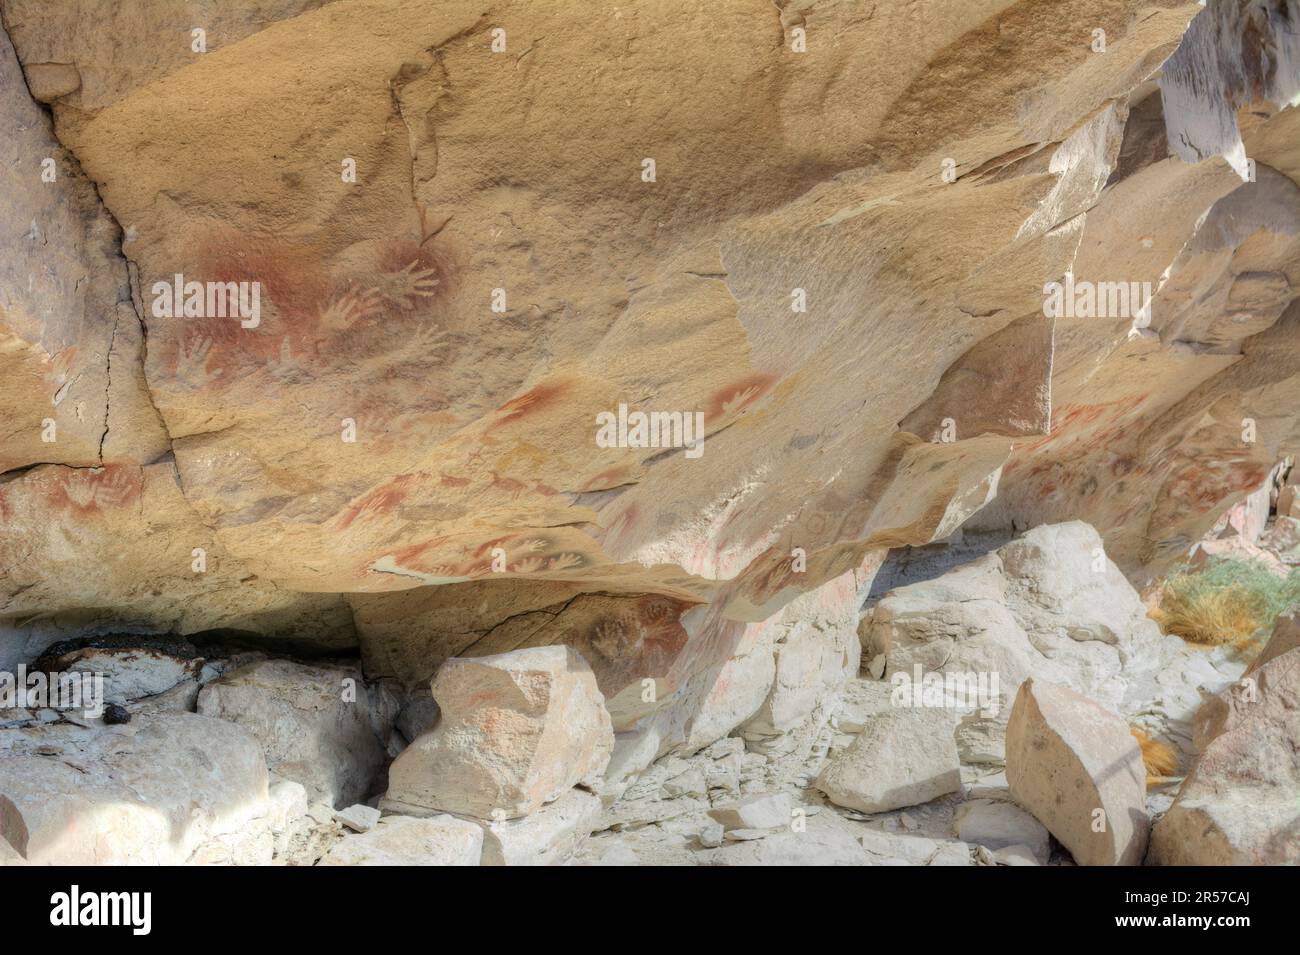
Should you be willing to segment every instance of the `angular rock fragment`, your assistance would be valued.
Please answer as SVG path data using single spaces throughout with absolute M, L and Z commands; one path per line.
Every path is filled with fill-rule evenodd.
M 1044 865 L 1048 862 L 1050 852 L 1048 831 L 1030 814 L 1018 806 L 1002 800 L 975 800 L 963 805 L 956 814 L 955 827 L 958 837 L 964 842 L 980 845 L 994 851 L 1016 846 L 1028 848 L 1037 864 Z
M 1300 863 L 1300 749 L 1300 649 L 1290 649 L 1264 663 L 1250 676 L 1207 704 L 1206 736 L 1200 756 L 1180 788 L 1175 801 L 1153 829 L 1148 863 L 1166 865 L 1279 865 Z
M 598 824 L 601 807 L 598 797 L 579 789 L 572 789 L 557 799 L 524 817 L 483 824 L 483 845 L 482 866 L 541 866 L 562 865 L 571 860 Z
M 1081 865 L 1140 865 L 1146 849 L 1150 824 L 1145 807 L 1146 777 L 1140 749 L 1124 719 L 1068 688 L 1030 679 L 1019 690 L 1007 729 L 1007 777 L 1012 796 L 1054 835 Z
M 480 864 L 483 845 L 483 832 L 479 825 L 445 815 L 423 818 L 400 816 L 387 816 L 369 831 L 349 834 L 333 846 L 319 864 L 325 866 L 476 866 Z
M 378 809 L 361 804 L 356 804 L 346 809 L 335 811 L 334 818 L 348 828 L 356 832 L 367 832 L 374 828 L 382 816 Z
M 699 843 L 706 848 L 715 848 L 721 846 L 724 840 L 725 830 L 722 824 L 714 822 L 702 827 L 698 835 Z
M 861 732 L 846 749 L 832 755 L 818 776 L 814 785 L 838 805 L 868 813 L 879 812 L 920 804 L 961 789 L 960 764 L 953 733 L 954 719 L 950 712 L 941 708 L 906 708 L 900 707 L 868 717 Z
M 613 730 L 593 673 L 576 650 L 563 646 L 548 646 L 477 658 L 453 658 L 445 663 L 433 680 L 432 693 L 442 712 L 436 728 L 415 740 L 390 766 L 387 798 L 399 803 L 467 815 L 487 820 L 516 818 L 533 812 L 581 782 L 595 782 L 606 768 L 613 748 Z
M 788 827 L 791 822 L 792 801 L 788 793 L 773 793 L 749 796 L 735 803 L 710 809 L 708 815 L 723 826 L 725 831 L 738 830 L 761 830 Z

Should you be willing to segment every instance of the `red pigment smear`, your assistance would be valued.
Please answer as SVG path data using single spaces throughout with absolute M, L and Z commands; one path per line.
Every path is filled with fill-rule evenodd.
M 494 470 L 490 470 L 491 479 L 491 486 L 511 495 L 512 500 L 518 498 L 520 494 L 528 489 L 526 484 L 514 479 L 500 475 Z
M 51 509 L 61 512 L 74 519 L 80 519 L 100 514 L 106 510 L 131 504 L 140 498 L 143 481 L 141 469 L 133 465 L 109 464 L 100 469 L 71 469 L 60 475 L 46 488 L 46 502 Z
M 414 475 L 402 475 L 361 497 L 345 511 L 337 526 L 339 530 L 347 529 L 361 514 L 366 513 L 372 516 L 387 516 L 408 496 L 415 479 Z
M 713 393 L 706 402 L 704 410 L 706 424 L 712 424 L 723 418 L 737 413 L 752 405 L 766 395 L 778 379 L 773 375 L 761 373 L 752 373 Z M 744 396 L 742 400 L 737 401 L 738 396 Z M 725 407 L 729 402 L 733 404 L 729 408 Z
M 566 394 L 572 390 L 571 382 L 561 380 L 540 384 L 529 391 L 510 400 L 496 410 L 496 418 L 487 430 L 490 431 L 533 415 L 539 411 L 557 406 Z
M 632 469 L 631 465 L 625 464 L 616 466 L 596 474 L 582 486 L 582 491 L 593 491 L 602 490 L 624 484 Z

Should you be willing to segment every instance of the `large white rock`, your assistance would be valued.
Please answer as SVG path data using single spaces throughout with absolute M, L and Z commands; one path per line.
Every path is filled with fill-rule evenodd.
M 843 685 L 857 673 L 861 651 L 856 629 L 863 579 L 851 570 L 790 601 L 776 613 L 757 622 L 727 624 L 734 632 L 716 644 L 728 648 L 728 658 L 688 679 L 678 695 L 691 713 L 678 752 L 691 754 L 725 737 L 738 727 L 755 752 L 781 748 L 786 737 L 833 709 Z M 673 739 L 678 731 L 671 717 L 662 726 L 662 736 Z
M 362 833 L 350 833 L 332 847 L 319 864 L 323 866 L 476 866 L 480 864 L 483 845 L 483 831 L 477 824 L 445 815 L 423 818 L 400 816 L 386 816 L 374 828 Z
M 366 684 L 355 667 L 328 665 L 309 666 L 279 659 L 258 662 L 229 672 L 203 688 L 198 698 L 198 713 L 243 725 L 263 744 L 271 771 L 303 784 L 311 800 L 323 800 L 339 808 L 365 800 L 374 777 L 384 762 L 384 749 L 374 727 Z
M 787 827 L 791 822 L 792 802 L 788 793 L 768 793 L 749 796 L 735 803 L 710 809 L 708 815 L 722 825 L 725 831 L 740 829 L 749 830 L 760 830 Z
M 1016 846 L 1028 847 L 1038 864 L 1045 865 L 1048 861 L 1050 852 L 1048 831 L 1037 819 L 1020 807 L 1004 800 L 980 799 L 965 804 L 956 812 L 955 831 L 963 842 L 979 845 L 995 850 Z
M 614 745 L 611 721 L 592 672 L 579 653 L 567 646 L 555 645 L 484 657 L 448 659 L 432 681 L 432 692 L 442 712 L 437 728 L 414 741 L 390 766 L 388 798 L 400 803 L 489 819 L 512 818 L 529 814 L 569 791 L 577 783 L 596 783 L 608 763 Z
M 593 831 L 600 820 L 601 806 L 599 798 L 582 790 L 574 789 L 525 817 L 483 824 L 483 843 L 482 866 L 542 866 L 561 865 L 570 861 Z
M 1149 821 L 1145 807 L 1145 772 L 1141 751 L 1124 719 L 1068 688 L 1027 679 L 1018 692 L 1007 730 L 1007 777 L 1011 794 L 1061 842 L 1081 865 L 1140 865 L 1148 843 Z
M 832 755 L 817 777 L 815 786 L 838 805 L 865 812 L 881 812 L 926 802 L 961 789 L 960 763 L 954 737 L 953 714 L 942 708 L 898 707 L 868 717 L 861 731 L 848 747 Z
M 770 692 L 757 713 L 744 724 L 742 731 L 747 739 L 756 740 L 788 733 L 810 717 L 820 705 L 837 696 L 847 682 L 856 676 L 860 665 L 861 649 L 857 633 L 857 602 L 849 599 L 836 604 L 815 593 L 793 602 L 782 614 L 775 652 L 775 666 Z
M 1183 783 L 1172 806 L 1154 826 L 1148 862 L 1165 865 L 1275 865 L 1300 863 L 1300 707 L 1300 649 L 1291 649 L 1265 662 L 1239 685 L 1206 704 L 1205 727 L 1206 742 L 1202 754 Z
M 771 693 L 776 674 L 775 645 L 780 633 L 773 624 L 765 622 L 746 624 L 742 629 L 729 658 L 720 665 L 712 682 L 701 694 L 681 748 L 685 753 L 695 752 L 726 736 L 733 728 L 756 716 Z
M 1100 535 L 1086 523 L 1076 521 L 1037 526 L 998 550 L 1007 587 L 1007 603 L 1032 641 L 1037 637 L 1063 636 L 1080 643 L 1121 644 L 1138 635 L 1155 635 L 1158 627 L 1146 617 L 1146 607 L 1117 566 L 1106 557 Z
M 996 676 L 1002 706 L 990 714 L 970 707 L 955 707 L 962 721 L 957 737 L 963 763 L 997 766 L 1002 762 L 1009 703 L 1026 677 L 1070 687 L 1125 715 L 1141 715 L 1149 730 L 1191 751 L 1192 721 L 1206 691 L 1216 693 L 1239 675 L 1243 666 L 1226 651 L 1193 649 L 1176 637 L 1162 635 L 1135 591 L 1104 551 L 1095 529 L 1078 521 L 1036 527 L 995 551 L 935 578 L 891 590 L 877 603 L 864 627 L 864 657 L 883 661 L 885 680 L 920 669 L 925 674 L 991 680 Z
M 183 641 L 121 635 L 55 644 L 45 650 L 35 664 L 37 668 L 49 671 L 70 671 L 102 675 L 104 679 L 103 693 L 106 701 L 121 704 L 164 693 L 178 684 L 196 677 L 203 662 L 191 645 Z
M 252 734 L 234 724 L 190 713 L 140 714 L 128 724 L 88 728 L 62 723 L 5 731 L 0 742 L 0 835 L 32 864 L 79 865 L 179 864 L 189 862 L 260 864 L 270 862 L 277 811 L 268 797 L 268 775 L 262 749 Z

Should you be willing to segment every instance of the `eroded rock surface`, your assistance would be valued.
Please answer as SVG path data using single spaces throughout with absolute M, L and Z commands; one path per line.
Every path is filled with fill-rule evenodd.
M 389 798 L 404 813 L 452 811 L 484 822 L 483 863 L 603 861 L 979 864 L 1042 861 L 1041 840 L 1002 845 L 1001 806 L 955 820 L 962 799 L 1003 795 L 1010 702 L 1021 687 L 1059 682 L 1193 753 L 1197 706 L 1240 674 L 1241 661 L 1160 636 L 1136 593 L 1217 527 L 1227 536 L 1200 552 L 1267 553 L 1278 576 L 1300 559 L 1294 493 L 1269 491 L 1300 443 L 1300 217 L 1300 12 L 1283 0 L 977 0 L 956 4 L 672 0 L 577 15 L 573 4 L 480 0 L 261 0 L 199 11 L 181 27 L 167 3 L 0 1 L 0 667 L 32 662 L 53 643 L 52 666 L 108 672 L 132 724 L 74 726 L 54 707 L 0 715 L 0 731 L 77 741 L 108 774 L 107 741 L 200 711 L 248 726 L 272 769 L 302 783 L 307 810 L 289 786 L 251 848 L 203 830 L 165 852 L 142 834 L 140 858 L 273 857 L 312 863 L 342 836 L 331 810 L 366 798 L 392 758 Z M 270 656 L 225 668 L 57 646 L 112 633 L 171 640 L 233 633 Z M 906 586 L 872 584 L 887 555 L 980 533 L 1004 541 L 1031 531 L 949 572 Z M 979 705 L 894 705 L 894 679 L 999 677 Z M 807 831 L 713 827 L 708 812 L 760 795 L 784 800 Z M 289 655 L 358 656 L 347 667 L 366 701 L 348 702 L 307 671 Z M 601 415 L 666 414 L 662 440 L 599 437 Z M 406 859 L 400 822 L 339 855 Z M 224 728 L 213 744 L 239 768 L 257 762 Z M 168 297 L 191 281 L 208 287 L 191 313 Z
M 47 648 L 34 663 L 35 668 L 53 674 L 70 673 L 102 676 L 104 680 L 104 700 L 121 704 L 162 694 L 183 683 L 195 681 L 204 662 L 192 645 L 182 641 L 161 641 L 127 635 L 110 636 L 84 641 L 73 641 L 55 644 Z
M 814 6 L 789 19 L 760 0 L 734 0 L 716 22 L 689 2 L 672 2 L 603 24 L 546 5 L 381 3 L 268 2 L 208 16 L 204 53 L 154 4 L 103 12 L 6 0 L 2 14 L 24 72 L 9 60 L 8 107 L 30 133 L 14 143 L 12 235 L 34 223 L 71 265 L 40 272 L 96 275 L 40 302 L 16 270 L 4 320 L 50 387 L 13 400 L 7 467 L 42 466 L 0 491 L 0 506 L 27 540 L 52 518 L 78 539 L 0 556 L 15 581 L 3 613 L 126 616 L 158 629 L 238 628 L 341 644 L 353 639 L 349 600 L 367 656 L 412 686 L 447 657 L 562 641 L 580 647 L 610 700 L 647 677 L 662 682 L 655 707 L 698 708 L 700 677 L 729 658 L 744 628 L 855 566 L 875 549 L 943 538 L 976 510 L 1001 527 L 1080 517 L 1097 526 L 1127 572 L 1172 554 L 1261 478 L 1293 431 L 1287 362 L 1300 159 L 1287 144 L 1292 113 L 1263 110 L 1240 135 L 1257 174 L 1244 185 L 1232 134 L 1179 136 L 1192 114 L 1291 90 L 1285 18 L 1237 15 L 1234 3 L 1193 4 L 1065 4 L 1048 16 L 1032 4 L 916 11 Z M 595 415 L 624 406 L 704 416 L 704 453 L 598 446 Z M 194 282 L 260 282 L 258 321 L 167 317 L 155 304 L 177 273 Z M 1154 304 L 1103 317 L 1043 317 L 1043 286 L 1070 274 L 1076 282 L 1152 282 Z M 133 574 L 166 583 L 145 594 L 124 576 L 76 572 L 121 535 L 135 536 Z M 422 665 L 399 648 L 428 639 L 416 616 L 481 601 L 470 626 L 451 626 Z M 1263 77 L 1238 49 L 1247 20 L 1279 52 Z M 583 70 L 607 27 L 629 41 L 593 84 Z M 1244 415 L 1259 421 L 1259 439 L 1245 448 L 1223 444 Z M 45 407 L 68 433 L 53 456 L 39 438 Z M 665 68 L 692 87 L 690 98 L 643 82 Z M 787 721 L 779 693 L 754 728 L 765 733 Z M 41 184 L 39 160 L 54 148 L 62 179 Z M 176 115 L 192 126 L 182 138 L 157 136 Z M 505 53 L 491 49 L 496 21 L 510 21 Z M 1108 37 L 1104 55 L 1079 40 L 1100 26 Z M 203 576 L 189 569 L 196 547 L 211 559 Z M 791 49 L 795 25 L 811 40 L 805 53 Z M 141 533 L 166 514 L 166 532 Z
M 95 730 L 64 723 L 5 731 L 0 747 L 0 834 L 28 863 L 66 865 L 179 864 L 189 862 L 263 864 L 272 861 L 274 808 L 268 796 L 268 774 L 263 751 L 253 736 L 232 723 L 188 713 L 142 716 L 123 726 Z
M 1159 631 L 1136 592 L 1108 556 L 1096 531 L 1082 522 L 1038 526 L 991 553 L 932 579 L 901 587 L 883 595 L 864 622 L 864 657 L 875 661 L 882 679 L 899 681 L 934 678 L 964 695 L 954 701 L 966 715 L 956 735 L 965 761 L 998 765 L 1011 701 L 1021 683 L 1029 677 L 1068 686 L 1134 719 L 1192 751 L 1193 721 L 1206 692 L 1216 692 L 1240 674 L 1245 665 L 1229 650 L 1202 651 Z
M 1199 759 L 1183 783 L 1174 802 L 1153 830 L 1149 862 L 1163 865 L 1291 865 L 1300 859 L 1300 807 L 1295 796 L 1300 790 L 1300 764 L 1296 743 L 1300 736 L 1300 649 L 1290 649 L 1269 659 L 1241 683 L 1207 704 L 1205 742 Z
M 384 742 L 392 728 L 394 713 L 385 714 L 373 688 L 368 688 L 358 669 L 344 666 L 309 666 L 285 660 L 266 660 L 233 670 L 201 689 L 196 708 L 203 715 L 239 724 L 253 734 L 264 747 L 271 771 L 302 784 L 312 800 L 322 800 L 341 808 L 366 798 L 384 759 Z

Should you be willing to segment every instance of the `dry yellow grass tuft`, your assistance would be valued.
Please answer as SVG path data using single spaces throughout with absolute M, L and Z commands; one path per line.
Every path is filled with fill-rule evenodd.
M 1300 604 L 1300 572 L 1294 571 L 1284 577 L 1278 575 L 1269 567 L 1261 562 L 1214 557 L 1204 566 L 1195 570 L 1186 569 L 1170 574 L 1162 587 L 1159 604 L 1149 615 L 1165 633 L 1176 635 L 1190 643 L 1206 646 L 1228 645 L 1247 655 L 1258 648 L 1260 641 L 1271 629 L 1278 615 Z
M 1177 752 L 1169 745 L 1153 738 L 1143 730 L 1137 727 L 1130 727 L 1131 732 L 1141 749 L 1148 785 L 1177 774 L 1179 767 L 1179 758 Z
M 1269 622 L 1261 619 L 1259 601 L 1250 591 L 1238 586 L 1216 591 L 1184 591 L 1166 587 L 1159 607 L 1151 610 L 1150 615 L 1166 634 L 1176 635 L 1191 643 L 1203 645 L 1242 644 L 1250 642 L 1258 631 Z

